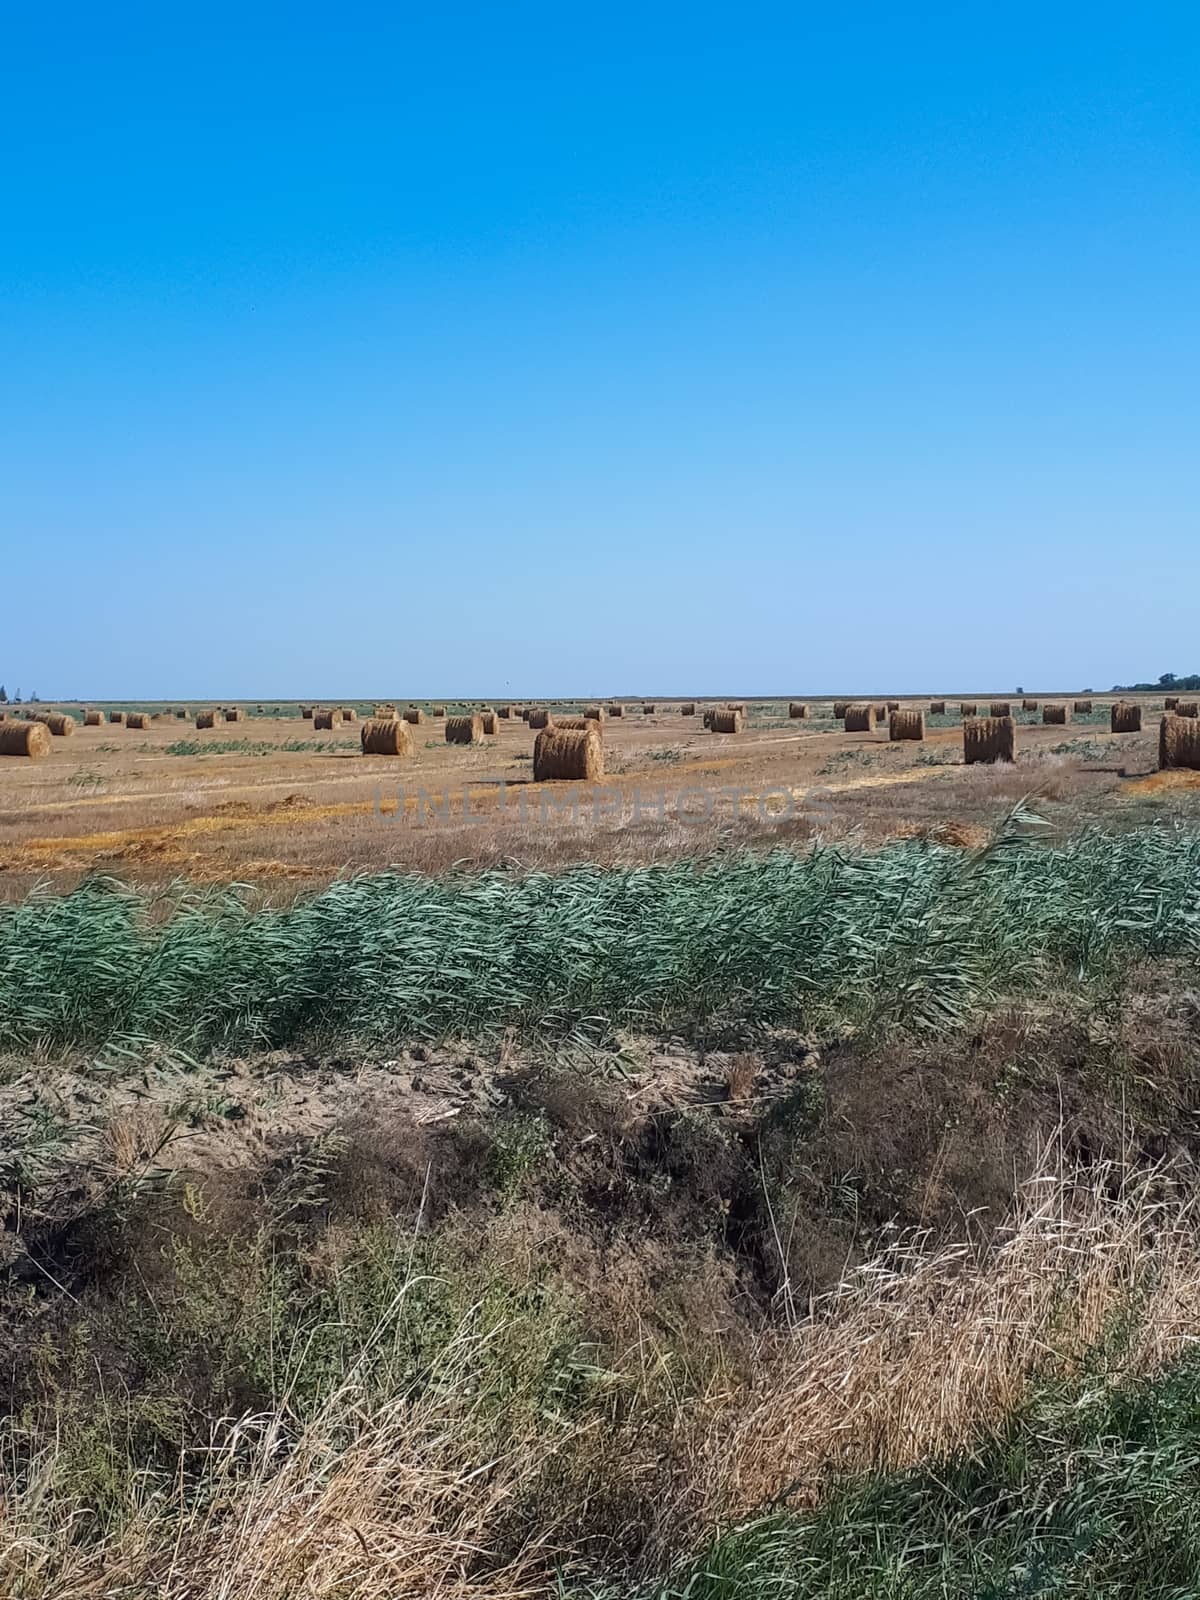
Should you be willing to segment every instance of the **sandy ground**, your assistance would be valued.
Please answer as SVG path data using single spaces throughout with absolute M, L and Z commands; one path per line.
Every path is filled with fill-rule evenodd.
M 1113 736 L 1106 721 L 1047 727 L 1033 720 L 1018 729 L 1019 762 L 1008 768 L 965 767 L 955 701 L 949 718 L 931 720 L 924 743 L 890 743 L 886 729 L 850 736 L 818 701 L 809 721 L 789 721 L 785 702 L 751 702 L 743 734 L 713 735 L 673 705 L 644 716 L 638 708 L 605 724 L 606 777 L 602 787 L 531 782 L 533 734 L 521 720 L 499 721 L 497 735 L 478 747 L 446 746 L 442 718 L 414 728 L 415 754 L 407 759 L 361 756 L 354 724 L 319 733 L 296 716 L 257 715 L 207 731 L 169 716 L 140 731 L 107 724 L 55 739 L 46 760 L 0 759 L 0 897 L 13 898 L 43 880 L 60 889 L 97 869 L 139 882 L 182 875 L 213 881 L 239 880 L 302 888 L 354 871 L 400 864 L 438 871 L 460 863 L 550 866 L 572 860 L 637 861 L 743 841 L 860 835 L 869 841 L 930 831 L 959 844 L 977 843 L 1005 810 L 1031 794 L 1041 806 L 1119 822 L 1200 809 L 1200 774 L 1155 774 L 1159 701 L 1147 700 L 1143 734 Z

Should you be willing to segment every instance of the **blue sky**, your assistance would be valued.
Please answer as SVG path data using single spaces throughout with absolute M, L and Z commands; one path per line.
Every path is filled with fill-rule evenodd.
M 1200 570 L 1200 13 L 1178 5 L 681 6 L 122 6 L 5 7 L 0 55 L 0 540 L 21 599 L 6 606 L 0 680 L 47 697 L 793 692 L 1091 686 L 1200 668 L 1195 596 Z

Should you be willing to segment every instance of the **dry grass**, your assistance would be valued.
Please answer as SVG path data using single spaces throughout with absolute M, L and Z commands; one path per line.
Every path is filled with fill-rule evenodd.
M 1042 1173 L 1023 1188 L 1012 1222 L 996 1243 L 942 1246 L 918 1233 L 847 1279 L 797 1320 L 792 1336 L 767 1342 L 759 1353 L 751 1398 L 739 1395 L 726 1429 L 716 1429 L 707 1466 L 709 1516 L 738 1516 L 794 1486 L 794 1500 L 814 1502 L 828 1473 L 902 1468 L 961 1447 L 1024 1402 L 1036 1377 L 1079 1374 L 1081 1365 L 1136 1299 L 1138 1320 L 1110 1378 L 1152 1373 L 1195 1343 L 1200 1306 L 1200 1214 L 1194 1194 L 1179 1205 L 1154 1174 L 1133 1177 L 1114 1168 L 1080 1174 L 1066 1172 L 1051 1149 Z
M 690 1354 L 713 1361 L 711 1380 L 689 1390 L 656 1337 L 637 1327 L 609 1374 L 611 1405 L 542 1409 L 498 1381 L 510 1375 L 486 1361 L 487 1343 L 504 1334 L 473 1308 L 444 1330 L 434 1381 L 412 1388 L 405 1370 L 405 1317 L 418 1280 L 402 1277 L 361 1358 L 310 1418 L 297 1416 L 285 1395 L 276 1412 L 232 1420 L 215 1431 L 197 1482 L 132 1489 L 127 1513 L 106 1537 L 89 1540 L 90 1508 L 65 1501 L 54 1489 L 67 1440 L 53 1437 L 8 1489 L 0 1535 L 0 1589 L 23 1600 L 385 1600 L 429 1595 L 446 1600 L 530 1600 L 557 1594 L 555 1567 L 578 1568 L 599 1501 L 656 1506 L 642 1559 L 661 1560 L 689 1549 L 710 1530 L 787 1494 L 790 1505 L 815 1504 L 831 1474 L 904 1468 L 964 1447 L 1019 1406 L 1046 1376 L 1107 1381 L 1152 1374 L 1195 1343 L 1200 1311 L 1200 1230 L 1195 1199 L 1155 1171 L 1134 1179 L 1118 1168 L 1068 1171 L 1053 1148 L 998 1232 L 948 1243 L 921 1232 L 906 1235 L 808 1307 L 793 1305 L 785 1282 L 778 1305 L 789 1326 L 764 1333 L 735 1362 L 713 1331 L 695 1329 Z M 749 1093 L 753 1077 L 731 1063 L 730 1077 Z M 146 1142 L 140 1130 L 129 1144 L 132 1159 Z M 1108 1338 L 1119 1319 L 1125 1340 Z

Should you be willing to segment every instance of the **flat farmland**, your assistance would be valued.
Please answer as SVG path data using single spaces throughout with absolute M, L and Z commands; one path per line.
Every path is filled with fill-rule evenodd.
M 925 832 L 947 844 L 976 844 L 1015 802 L 1036 794 L 1044 807 L 1120 826 L 1166 812 L 1195 812 L 1200 796 L 1193 773 L 1155 774 L 1159 699 L 1144 697 L 1141 734 L 1111 734 L 1108 699 L 1064 725 L 1043 725 L 1040 711 L 1018 712 L 1016 763 L 964 767 L 957 700 L 947 697 L 947 715 L 927 716 L 923 742 L 890 742 L 886 723 L 869 733 L 847 733 L 827 702 L 811 701 L 806 720 L 790 720 L 787 701 L 749 700 L 744 731 L 716 735 L 670 702 L 645 715 L 637 702 L 604 723 L 605 776 L 602 784 L 532 781 L 533 732 L 519 717 L 496 721 L 496 734 L 473 746 L 448 745 L 440 716 L 412 727 L 414 754 L 404 758 L 361 755 L 358 723 L 319 732 L 295 713 L 253 715 L 206 730 L 162 713 L 143 730 L 108 723 L 53 740 L 48 758 L 0 762 L 0 896 L 13 899 L 44 879 L 62 889 L 98 870 L 138 883 L 179 876 L 317 885 L 348 873 L 397 865 L 438 872 L 452 865 L 545 867 L 582 860 L 630 864 L 734 844 L 860 838 L 866 845 Z M 552 710 L 579 711 L 575 704 L 548 702 Z

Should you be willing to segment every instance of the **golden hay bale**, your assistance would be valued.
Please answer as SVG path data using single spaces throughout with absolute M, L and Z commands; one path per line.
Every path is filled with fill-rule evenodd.
M 357 710 L 352 707 L 343 707 L 341 710 L 341 718 L 344 723 L 354 723 L 358 721 L 358 717 Z
M 303 720 L 312 720 L 314 709 L 311 705 L 308 706 L 300 705 L 300 715 Z
M 1043 724 L 1050 725 L 1063 725 L 1069 721 L 1069 713 L 1065 704 L 1052 704 L 1048 703 L 1043 706 L 1042 713 Z
M 711 730 L 713 713 L 713 708 L 706 708 L 703 713 L 703 725 L 706 730 Z
M 714 708 L 710 714 L 709 728 L 713 733 L 735 734 L 743 731 L 745 723 L 745 714 L 741 709 L 735 708 L 724 709 Z
M 1074 714 L 1079 715 L 1091 713 L 1093 706 L 1093 702 L 1089 699 L 1074 701 L 1073 708 Z
M 420 725 L 424 723 L 426 719 L 424 711 L 420 708 L 414 706 L 410 706 L 404 711 L 403 719 L 407 724 L 414 725 Z
M 477 714 L 470 715 L 458 715 L 447 718 L 445 728 L 445 741 L 449 744 L 471 744 L 481 742 L 483 735 L 483 718 Z
M 1039 707 L 1039 702 L 1035 699 L 1026 698 L 1022 700 L 1022 710 L 1028 712 L 1038 711 Z
M 992 702 L 990 706 L 990 710 L 989 714 L 992 719 L 1002 719 L 1012 715 L 1011 706 L 1011 702 Z
M 597 705 L 586 707 L 584 714 L 585 719 L 602 724 L 606 720 L 603 707 Z
M 375 705 L 372 713 L 372 717 L 378 720 L 388 720 L 395 719 L 398 713 L 395 705 L 391 703 L 382 703 Z
M 528 724 L 531 713 L 531 708 L 522 708 L 520 712 L 520 718 Z
M 408 756 L 414 754 L 414 746 L 408 723 L 401 718 L 369 718 L 362 723 L 360 731 L 360 742 L 363 755 Z
M 510 720 L 512 716 L 512 707 L 508 705 L 496 707 L 496 715 L 503 720 Z
M 228 707 L 224 709 L 224 716 L 226 721 L 231 723 L 243 720 L 245 714 L 240 707 Z
M 103 713 L 96 710 L 87 710 L 84 716 L 84 726 L 97 726 L 102 725 L 104 720 Z
M 174 714 L 176 719 L 181 720 L 186 720 L 188 713 L 185 708 L 177 708 Z
M 1175 714 L 1182 718 L 1189 719 L 1194 719 L 1200 716 L 1200 702 L 1179 700 L 1175 708 Z
M 889 713 L 886 703 L 875 703 L 872 708 L 874 712 L 877 723 L 881 723 L 888 717 Z
M 140 731 L 148 729 L 150 722 L 149 716 L 143 713 L 132 712 L 127 715 L 126 724 L 127 729 Z
M 556 726 L 548 727 L 539 732 L 534 746 L 533 773 L 535 781 L 578 779 L 594 781 L 603 777 L 603 741 L 600 730 L 594 719 L 590 719 L 587 727 L 580 729 L 566 729 Z
M 494 736 L 497 732 L 497 715 L 495 711 L 484 711 L 481 715 L 484 736 Z
M 1179 716 L 1173 712 L 1168 712 L 1160 719 L 1159 768 L 1188 768 L 1200 771 L 1200 719 Z
M 893 710 L 889 718 L 889 739 L 894 742 L 905 741 L 923 741 L 925 734 L 925 714 L 918 709 Z
M 656 710 L 655 704 L 643 703 L 642 708 L 643 715 L 651 715 L 655 714 Z
M 863 704 L 851 704 L 846 707 L 844 718 L 845 732 L 867 732 L 874 731 L 876 724 L 876 709 L 873 705 Z
M 221 717 L 220 711 L 212 710 L 202 712 L 197 712 L 195 719 L 195 728 L 200 729 L 210 729 L 217 726 Z
M 1170 711 L 1174 710 L 1179 704 L 1179 696 L 1167 697 L 1164 700 L 1164 709 Z
M 977 715 L 978 709 L 977 703 L 973 702 L 961 702 L 959 708 L 959 713 L 961 718 L 973 717 Z
M 446 709 L 444 705 L 442 706 L 435 706 L 432 710 L 432 716 L 435 718 L 443 718 L 446 714 Z
M 833 701 L 832 713 L 833 717 L 838 720 L 844 719 L 851 702 L 843 701 Z
M 603 725 L 583 716 L 570 716 L 566 717 L 556 716 L 551 718 L 550 725 L 559 728 L 577 731 L 595 726 L 602 731 Z
M 804 703 L 791 702 L 789 705 L 789 719 L 806 719 L 808 716 L 808 705 Z
M 969 718 L 963 722 L 964 760 L 967 764 L 978 763 L 1012 762 L 1015 758 L 1015 721 L 1010 715 L 1005 717 Z
M 617 704 L 611 704 L 606 707 L 608 716 L 614 718 L 622 718 L 624 714 L 624 709 L 623 705 Z
M 49 754 L 52 743 L 52 737 L 47 727 L 41 722 L 30 721 L 21 723 L 7 722 L 0 726 L 0 755 L 21 756 L 37 759 L 42 758 Z
M 69 715 L 58 713 L 46 714 L 43 720 L 51 735 L 59 737 L 74 735 L 76 726 L 75 720 Z
M 1142 728 L 1142 706 L 1137 703 L 1117 701 L 1112 705 L 1110 719 L 1110 728 L 1113 733 L 1125 733 L 1140 732 Z
M 890 715 L 892 713 L 900 710 L 900 701 L 886 701 L 886 713 Z
M 694 716 L 696 711 L 696 707 L 694 702 L 685 702 L 680 705 L 680 714 L 685 717 L 690 716 Z
M 122 725 L 125 720 L 125 712 L 110 710 L 107 714 L 107 720 L 109 724 Z
M 531 729 L 546 729 L 552 725 L 552 719 L 548 710 L 544 708 L 536 708 L 528 711 L 525 715 L 525 719 Z
M 313 723 L 314 731 L 332 730 L 340 723 L 340 711 L 333 708 L 314 708 Z
M 946 715 L 946 701 L 931 701 L 929 705 L 929 714 L 933 716 Z

